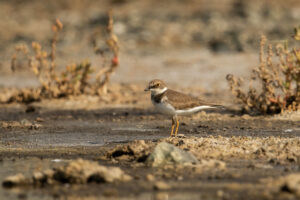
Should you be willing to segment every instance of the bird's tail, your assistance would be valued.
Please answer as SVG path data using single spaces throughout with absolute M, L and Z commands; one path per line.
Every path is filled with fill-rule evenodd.
M 210 104 L 211 108 L 222 109 L 226 109 L 226 107 L 222 105 L 214 104 L 215 105 L 211 105 Z

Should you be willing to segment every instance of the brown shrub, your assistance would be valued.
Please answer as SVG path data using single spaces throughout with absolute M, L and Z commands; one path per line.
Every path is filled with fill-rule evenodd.
M 232 93 L 243 105 L 243 109 L 247 112 L 254 113 L 271 114 L 278 113 L 285 110 L 295 111 L 296 110 L 300 110 L 300 47 L 295 47 L 289 50 L 287 43 L 283 44 L 277 44 L 275 48 L 276 52 L 274 56 L 273 44 L 267 44 L 267 55 L 265 55 L 266 44 L 267 40 L 265 36 L 262 36 L 260 44 L 259 66 L 253 70 L 249 86 L 248 92 L 242 91 L 243 79 L 234 77 L 232 74 L 228 74 L 226 78 L 229 84 Z M 299 41 L 300 39 L 300 27 L 295 29 L 294 40 Z M 255 81 L 259 84 L 261 88 L 255 88 L 253 85 Z
M 17 90 L 10 92 L 9 97 L 5 96 L 5 98 L 0 98 L 2 104 L 3 103 L 16 102 L 27 103 L 40 100 L 44 98 L 56 98 L 82 94 L 99 95 L 103 95 L 107 94 L 107 86 L 109 82 L 111 74 L 114 72 L 119 65 L 119 58 L 118 60 L 119 50 L 118 39 L 113 30 L 113 20 L 112 11 L 109 11 L 108 16 L 107 34 L 106 45 L 108 50 L 108 54 L 101 53 L 99 54 L 105 58 L 100 69 L 97 73 L 96 71 L 96 67 L 93 67 L 90 61 L 86 60 L 76 64 L 70 64 L 66 66 L 62 73 L 58 73 L 56 69 L 57 66 L 56 61 L 56 47 L 60 32 L 64 28 L 62 23 L 58 18 L 52 26 L 53 37 L 51 43 L 51 49 L 50 53 L 46 52 L 38 42 L 34 42 L 31 44 L 31 48 L 24 44 L 16 46 L 11 62 L 11 69 L 14 73 L 17 69 L 17 60 L 20 59 L 27 62 L 28 67 L 38 79 L 41 85 L 39 88 L 28 88 Z M 99 53 L 100 48 L 95 46 L 95 53 Z M 94 73 L 94 82 L 91 81 L 91 77 Z M 109 60 L 106 57 L 108 55 L 112 56 Z

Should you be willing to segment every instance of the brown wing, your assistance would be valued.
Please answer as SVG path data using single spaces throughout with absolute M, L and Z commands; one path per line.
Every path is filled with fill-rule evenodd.
M 168 98 L 168 100 L 175 108 L 176 109 L 187 109 L 193 107 L 204 105 L 209 105 L 213 106 L 213 104 L 207 103 L 204 101 L 195 97 L 190 96 L 173 90 L 168 89 L 165 94 Z

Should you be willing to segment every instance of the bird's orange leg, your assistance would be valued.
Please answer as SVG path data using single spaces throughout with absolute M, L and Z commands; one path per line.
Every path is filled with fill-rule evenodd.
M 176 138 L 177 136 L 177 134 L 179 126 L 179 122 L 176 116 L 176 127 L 175 134 L 174 134 Z
M 173 135 L 173 134 L 175 123 L 175 119 L 176 118 L 172 117 L 172 126 L 170 136 L 171 138 Z
M 172 124 L 172 126 L 170 136 L 171 138 L 173 135 L 174 126 L 176 125 Z

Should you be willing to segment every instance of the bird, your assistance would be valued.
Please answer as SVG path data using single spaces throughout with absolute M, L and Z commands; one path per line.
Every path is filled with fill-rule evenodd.
M 202 110 L 214 108 L 225 108 L 221 105 L 206 102 L 198 98 L 170 89 L 167 86 L 163 81 L 158 79 L 155 79 L 150 81 L 148 85 L 143 91 L 151 91 L 151 101 L 154 106 L 162 113 L 172 117 L 172 125 L 171 130 L 170 137 L 177 136 L 179 125 L 178 115 L 189 115 L 197 112 Z M 173 131 L 175 127 L 175 132 Z

